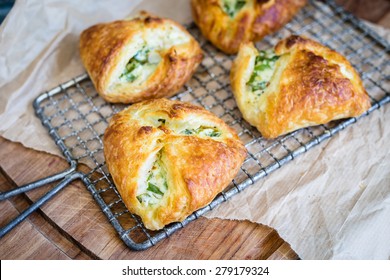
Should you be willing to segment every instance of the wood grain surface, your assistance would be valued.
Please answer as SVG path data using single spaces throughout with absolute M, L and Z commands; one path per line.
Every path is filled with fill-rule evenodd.
M 49 202 L 20 224 L 11 232 L 1 239 L 0 246 L 0 259 L 298 259 L 299 257 L 284 240 L 280 238 L 276 231 L 266 226 L 243 221 L 235 221 L 200 218 L 148 250 L 140 252 L 135 252 L 128 249 L 120 239 L 83 184 L 79 181 L 74 181 Z M 62 171 L 68 167 L 68 163 L 62 158 L 25 148 L 20 144 L 12 142 L 0 137 L 0 191 L 2 192 L 33 181 Z M 346 0 L 337 1 L 353 13 L 372 22 L 390 27 L 390 1 L 384 0 L 359 1 Z M 52 185 L 43 187 L 1 202 L 0 207 L 1 214 L 0 227 L 2 227 L 50 189 Z
M 390 28 L 390 0 L 336 0 L 335 2 L 344 7 L 348 11 L 352 13 L 358 17 L 366 20 L 372 22 L 376 23 L 385 27 Z
M 269 258 L 282 259 L 290 259 L 299 257 L 291 249 L 278 235 L 275 230 L 265 226 L 245 222 L 200 218 L 155 246 L 145 251 L 137 252 L 129 250 L 119 238 L 114 230 L 83 184 L 78 180 L 68 186 L 48 203 L 3 238 L 0 247 L 0 253 L 1 259 L 139 259 L 265 259 Z M 28 149 L 19 144 L 0 138 L 0 191 L 5 191 L 15 187 L 66 169 L 68 165 L 66 161 L 58 157 Z M 53 186 L 47 186 L 29 192 L 0 203 L 0 208 L 4 214 L 0 222 L 0 226 L 4 226 L 11 218 L 49 190 Z

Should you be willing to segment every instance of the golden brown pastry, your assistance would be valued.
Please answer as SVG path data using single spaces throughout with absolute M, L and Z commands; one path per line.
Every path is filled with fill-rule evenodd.
M 290 36 L 277 44 L 273 50 L 259 52 L 252 43 L 243 44 L 240 48 L 238 55 L 233 64 L 231 72 L 231 85 L 238 106 L 245 119 L 259 130 L 264 137 L 271 138 L 308 126 L 323 124 L 333 120 L 358 116 L 370 108 L 370 101 L 358 74 L 347 60 L 340 54 L 312 40 L 297 36 Z
M 146 228 L 153 230 L 157 230 L 172 222 L 181 221 L 196 210 L 205 206 L 230 183 L 238 171 L 246 155 L 246 150 L 234 131 L 221 120 L 203 108 L 187 103 L 165 99 L 156 99 L 135 104 L 114 116 L 110 122 L 104 136 L 104 153 L 109 171 L 118 190 L 129 211 L 140 216 Z
M 302 7 L 306 4 L 307 0 L 191 0 L 193 14 L 194 20 L 200 29 L 202 33 L 211 43 L 224 52 L 228 54 L 236 54 L 241 43 L 259 40 L 283 27 L 297 12 Z
M 109 102 L 131 103 L 154 98 L 167 97 L 174 95 L 192 75 L 202 59 L 203 55 L 199 45 L 193 37 L 179 24 L 169 19 L 160 18 L 142 11 L 139 16 L 132 19 L 94 25 L 82 32 L 80 39 L 80 53 L 82 61 L 98 93 Z

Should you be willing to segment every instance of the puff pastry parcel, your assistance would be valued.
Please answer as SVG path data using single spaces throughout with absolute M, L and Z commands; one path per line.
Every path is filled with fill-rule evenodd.
M 230 54 L 237 53 L 241 42 L 257 41 L 283 27 L 297 12 L 302 7 L 306 4 L 307 0 L 191 0 L 193 14 L 194 20 L 200 29 L 202 33 L 211 43 L 224 52 Z
M 166 97 L 174 95 L 192 75 L 202 58 L 201 48 L 194 38 L 179 24 L 169 19 L 160 18 L 142 11 L 138 17 L 127 20 L 120 20 L 108 23 L 98 24 L 91 27 L 82 32 L 80 39 L 80 53 L 82 61 L 98 93 L 105 99 L 110 102 L 130 103 L 153 98 Z
M 165 99 L 157 99 L 136 103 L 114 116 L 111 120 L 104 136 L 104 153 L 109 171 L 118 190 L 129 211 L 140 216 L 146 228 L 153 230 L 157 230 L 172 222 L 182 221 L 195 210 L 205 206 L 230 183 L 238 171 L 246 155 L 246 150 L 234 131 L 221 120 L 203 108 L 187 103 Z
M 358 116 L 370 108 L 370 101 L 358 74 L 347 60 L 340 54 L 312 40 L 297 36 L 290 36 L 277 44 L 273 50 L 259 52 L 252 43 L 243 44 L 240 48 L 238 55 L 232 66 L 231 77 L 232 89 L 239 108 L 245 119 L 259 130 L 264 137 L 271 138 L 308 126 L 323 124 L 333 120 Z

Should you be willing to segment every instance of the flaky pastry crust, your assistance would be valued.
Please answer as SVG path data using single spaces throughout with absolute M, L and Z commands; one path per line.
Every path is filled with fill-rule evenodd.
M 172 222 L 181 221 L 196 210 L 207 205 L 229 184 L 238 171 L 246 155 L 246 150 L 234 131 L 220 119 L 203 108 L 187 103 L 165 99 L 156 99 L 135 104 L 114 116 L 111 120 L 104 136 L 104 153 L 107 165 L 116 186 L 129 211 L 140 216 L 146 228 L 153 230 L 157 230 Z M 159 199 L 150 205 L 145 204 L 141 199 L 150 176 L 150 171 L 154 169 L 158 160 L 160 169 L 164 170 L 165 177 L 159 181 L 163 183 L 153 183 L 159 188 L 158 193 Z M 201 128 L 205 130 L 213 131 L 214 134 L 197 135 L 190 133 Z M 163 196 L 160 191 L 164 181 L 167 187 Z
M 202 59 L 203 55 L 200 47 L 196 40 L 188 33 L 184 27 L 172 20 L 158 17 L 142 11 L 139 16 L 128 20 L 120 20 L 108 23 L 97 24 L 83 31 L 80 38 L 80 53 L 82 61 L 98 93 L 106 100 L 110 102 L 131 103 L 154 98 L 167 97 L 174 95 L 192 75 Z M 141 50 L 153 51 L 158 60 L 153 62 L 151 73 L 145 77 L 130 82 L 121 77 L 129 60 Z
M 248 81 L 253 72 L 255 59 L 259 53 L 252 43 L 243 44 L 240 48 L 238 55 L 232 66 L 231 75 L 231 83 L 233 92 L 240 110 L 247 121 L 258 129 L 265 138 L 274 138 L 300 128 L 315 125 L 324 124 L 332 120 L 359 116 L 371 107 L 370 102 L 359 75 L 347 60 L 337 52 L 307 38 L 296 36 L 291 36 L 277 43 L 274 49 L 275 54 L 279 56 L 272 77 L 264 91 L 259 97 L 255 96 L 248 85 Z
M 225 3 L 224 0 L 191 0 L 193 14 L 194 20 L 200 29 L 203 35 L 215 46 L 219 49 L 228 54 L 236 54 L 241 43 L 260 40 L 270 34 L 275 32 L 289 22 L 298 11 L 302 7 L 306 4 L 307 0 L 234 0 L 246 3 L 233 16 L 229 15 L 224 8 Z

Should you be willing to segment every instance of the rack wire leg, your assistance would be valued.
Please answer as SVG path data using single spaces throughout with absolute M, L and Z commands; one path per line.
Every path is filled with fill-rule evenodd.
M 4 227 L 0 229 L 0 239 L 4 236 L 9 232 L 16 226 L 24 220 L 32 213 L 39 208 L 45 203 L 55 196 L 58 192 L 67 186 L 71 182 L 77 179 L 82 178 L 83 174 L 78 172 L 76 172 L 66 176 L 63 180 L 52 189 L 34 203 L 13 220 L 5 226 Z
M 19 187 L 5 192 L 0 192 L 0 201 L 5 200 L 13 196 L 30 191 L 34 189 L 62 179 L 66 177 L 68 175 L 74 172 L 75 168 L 75 164 L 72 164 L 70 168 L 60 173 L 44 178 L 28 184 Z

